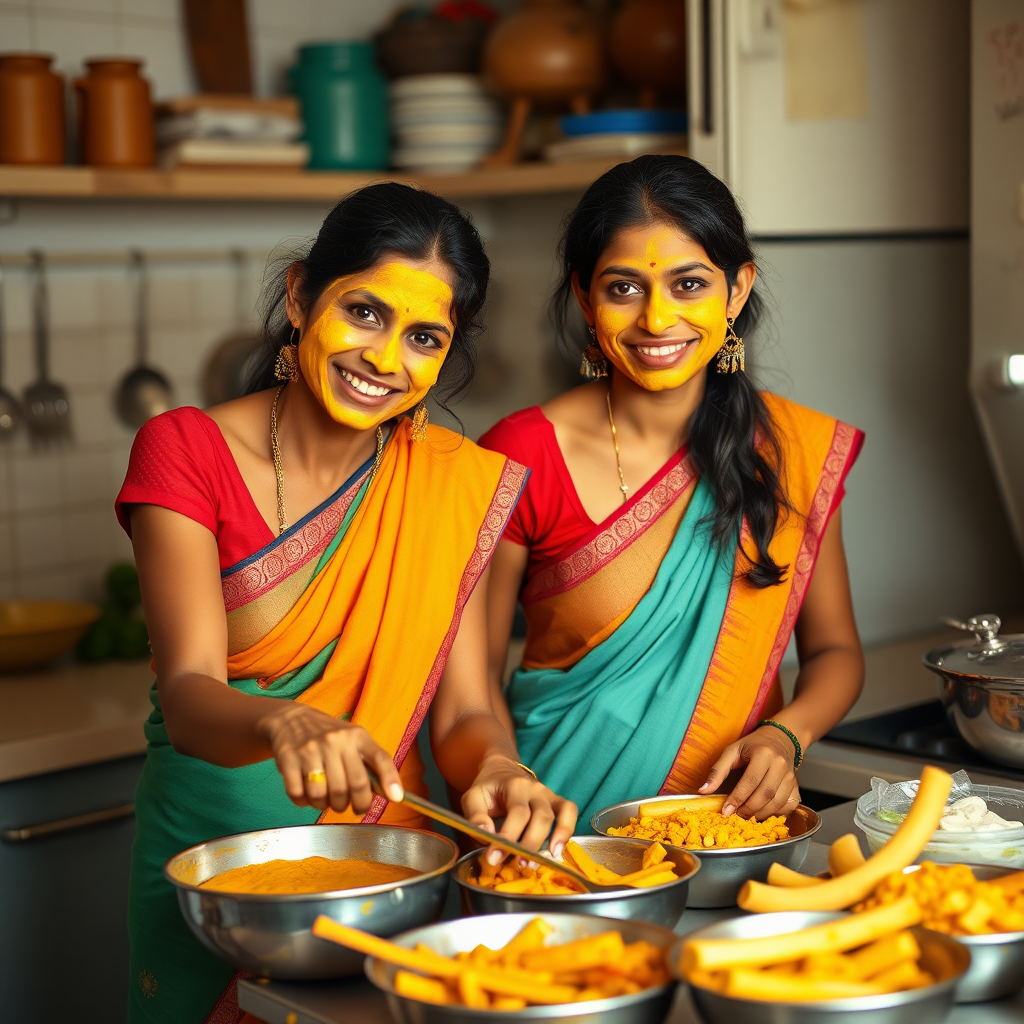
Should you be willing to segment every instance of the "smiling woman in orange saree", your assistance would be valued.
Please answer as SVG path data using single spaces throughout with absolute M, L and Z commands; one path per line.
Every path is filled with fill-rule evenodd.
M 416 738 L 430 708 L 430 748 L 444 777 L 463 792 L 463 813 L 491 831 L 503 815 L 502 832 L 538 849 L 547 837 L 558 847 L 572 834 L 575 808 L 551 794 L 521 762 L 489 699 L 483 585 L 494 549 L 528 474 L 524 467 L 426 421 L 423 399 L 436 382 L 449 389 L 471 374 L 471 331 L 485 294 L 488 269 L 479 238 L 464 216 L 438 197 L 395 183 L 366 188 L 337 204 L 308 254 L 292 263 L 271 310 L 281 313 L 252 394 L 207 411 L 180 408 L 148 422 L 137 438 L 116 511 L 133 540 L 156 671 L 146 759 L 136 798 L 137 824 L 130 883 L 130 1022 L 240 1022 L 232 969 L 209 953 L 187 929 L 161 868 L 170 856 L 197 842 L 245 831 L 334 820 L 425 826 L 400 803 L 405 791 L 426 794 Z M 367 768 L 376 772 L 392 801 L 372 795 Z
M 754 388 L 746 374 L 741 335 L 753 333 L 761 309 L 752 250 L 732 195 L 704 167 L 687 158 L 648 156 L 614 168 L 592 185 L 568 220 L 562 244 L 561 323 L 569 303 L 578 303 L 593 339 L 584 351 L 581 372 L 595 381 L 505 419 L 482 437 L 480 443 L 529 466 L 533 472 L 495 558 L 489 582 L 492 687 L 497 701 L 516 598 L 527 616 L 526 651 L 505 692 L 518 750 L 546 783 L 577 802 L 584 830 L 594 812 L 611 804 L 661 793 L 717 791 L 734 770 L 743 773 L 730 787 L 722 810 L 762 817 L 791 809 L 800 798 L 796 775 L 804 749 L 845 715 L 861 688 L 862 658 L 853 618 L 838 516 L 846 476 L 861 448 L 861 432 L 831 417 Z M 801 666 L 794 699 L 784 708 L 777 670 L 794 629 Z

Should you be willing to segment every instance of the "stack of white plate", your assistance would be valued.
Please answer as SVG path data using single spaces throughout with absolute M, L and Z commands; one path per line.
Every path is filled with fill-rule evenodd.
M 485 94 L 479 76 L 466 74 L 435 74 L 401 77 L 390 84 L 391 122 L 395 143 L 392 155 L 393 166 L 405 170 L 438 173 L 463 171 L 473 167 L 499 144 L 502 128 L 502 116 L 499 106 Z

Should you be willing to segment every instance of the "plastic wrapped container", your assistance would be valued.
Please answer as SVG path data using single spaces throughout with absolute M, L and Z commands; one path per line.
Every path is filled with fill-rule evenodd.
M 971 832 L 948 832 L 937 829 L 918 861 L 928 860 L 939 863 L 960 863 L 989 864 L 1016 869 L 1024 868 L 1024 827 L 1015 829 Z M 877 816 L 877 794 L 873 791 L 859 797 L 854 819 L 856 826 L 864 832 L 870 852 L 875 853 L 895 832 L 899 823 L 885 820 Z M 991 810 L 1007 820 L 1024 820 L 1024 791 L 1007 787 L 973 785 L 972 794 L 985 800 Z

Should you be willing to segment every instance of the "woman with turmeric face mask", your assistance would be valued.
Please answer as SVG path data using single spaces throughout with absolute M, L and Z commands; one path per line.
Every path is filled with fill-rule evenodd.
M 614 168 L 591 186 L 567 222 L 560 250 L 563 276 L 553 304 L 564 338 L 576 304 L 586 321 L 581 372 L 593 380 L 543 405 L 514 414 L 485 434 L 480 443 L 531 467 L 532 475 L 493 561 L 488 596 L 491 678 L 496 705 L 516 600 L 520 600 L 528 622 L 525 654 L 505 693 L 518 749 L 548 785 L 577 802 L 583 824 L 601 807 L 658 793 L 724 793 L 723 812 L 759 817 L 788 813 L 799 803 L 798 770 L 805 749 L 836 724 L 854 703 L 863 682 L 863 660 L 852 612 L 839 513 L 845 478 L 859 451 L 863 435 L 845 424 L 754 387 L 743 352 L 762 315 L 754 256 L 740 213 L 727 187 L 693 159 L 649 155 Z M 793 632 L 801 665 L 793 699 L 784 707 L 777 670 Z
M 559 852 L 575 824 L 575 808 L 539 783 L 522 761 L 491 701 L 487 680 L 486 587 L 489 560 L 526 479 L 525 467 L 426 422 L 424 399 L 437 386 L 444 400 L 472 378 L 473 342 L 490 272 L 479 236 L 457 209 L 430 193 L 387 183 L 356 192 L 335 206 L 306 256 L 292 263 L 267 303 L 265 350 L 249 395 L 203 412 L 185 407 L 155 418 L 139 432 L 116 510 L 134 545 L 158 681 L 153 688 L 146 763 L 136 798 L 137 826 L 130 885 L 130 1021 L 239 1020 L 232 971 L 191 936 L 161 870 L 168 857 L 195 843 L 224 835 L 295 824 L 361 822 L 430 827 L 401 802 L 405 791 L 426 794 L 416 736 L 430 708 L 430 743 L 438 766 L 472 821 L 526 843 Z M 376 772 L 392 802 L 372 795 L 367 768 Z

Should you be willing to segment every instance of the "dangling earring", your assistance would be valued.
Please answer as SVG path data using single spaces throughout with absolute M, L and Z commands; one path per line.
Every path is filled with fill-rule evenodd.
M 298 359 L 298 347 L 295 341 L 298 331 L 298 327 L 293 327 L 290 344 L 281 347 L 278 353 L 274 368 L 274 375 L 277 380 L 288 382 L 298 381 L 300 373 Z
M 415 410 L 412 418 L 411 439 L 418 442 L 426 441 L 427 436 L 427 427 L 429 420 L 429 415 L 427 406 L 425 401 L 421 401 Z
M 725 340 L 718 353 L 717 366 L 717 373 L 733 373 L 745 370 L 745 356 L 743 339 L 737 336 L 734 330 L 735 318 L 727 318 L 727 328 Z
M 593 380 L 608 377 L 608 363 L 603 352 L 595 342 L 591 342 L 583 350 L 579 372 L 586 380 Z M 596 338 L 596 328 L 592 325 L 587 326 L 592 337 Z

